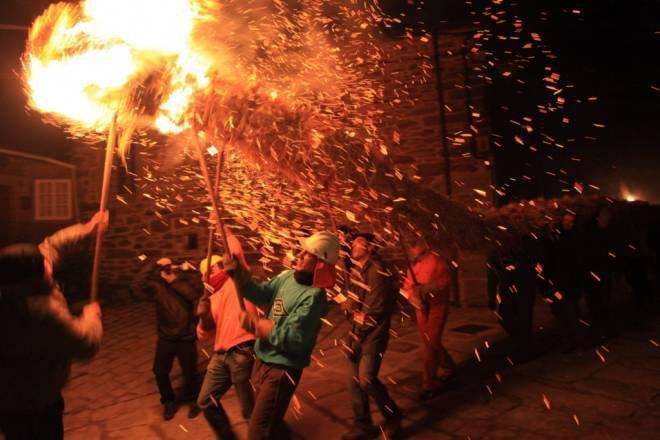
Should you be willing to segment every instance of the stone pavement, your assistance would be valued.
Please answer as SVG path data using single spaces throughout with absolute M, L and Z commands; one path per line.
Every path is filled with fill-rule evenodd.
M 405 413 L 404 432 L 406 438 L 425 439 L 527 439 L 546 438 L 655 439 L 660 431 L 660 374 L 659 321 L 646 333 L 626 333 L 596 350 L 568 355 L 558 353 L 547 306 L 537 303 L 536 325 L 541 332 L 536 345 L 542 354 L 533 360 L 519 364 L 508 353 L 506 340 L 491 312 L 484 308 L 453 308 L 445 336 L 446 346 L 462 367 L 456 385 L 431 402 L 419 403 L 417 399 L 421 352 L 419 338 L 412 320 L 398 313 L 392 324 L 397 337 L 392 339 L 382 367 L 381 377 Z M 100 354 L 88 364 L 74 364 L 71 381 L 64 393 L 66 403 L 65 438 L 74 440 L 113 439 L 213 439 L 202 415 L 193 420 L 187 419 L 187 408 L 182 407 L 173 420 L 164 422 L 151 369 L 156 340 L 154 307 L 150 302 L 104 308 L 105 339 Z M 334 326 L 325 325 L 318 341 L 314 364 L 307 368 L 286 417 L 297 438 L 337 439 L 350 426 L 351 411 L 343 360 L 335 341 L 348 327 L 336 308 L 327 318 Z M 231 389 L 222 401 L 239 436 L 245 438 L 246 422 L 240 419 L 236 397 Z M 205 368 L 207 357 L 200 353 L 200 372 Z M 180 383 L 180 372 L 175 365 L 176 383 Z

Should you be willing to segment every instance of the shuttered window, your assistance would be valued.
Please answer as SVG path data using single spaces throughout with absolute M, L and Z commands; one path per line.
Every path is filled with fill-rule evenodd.
M 70 220 L 72 217 L 72 183 L 70 179 L 37 179 L 35 182 L 35 220 Z

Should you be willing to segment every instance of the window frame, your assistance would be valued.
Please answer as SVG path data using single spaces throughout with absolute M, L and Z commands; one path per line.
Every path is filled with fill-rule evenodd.
M 58 221 L 71 220 L 73 217 L 73 184 L 72 179 L 62 178 L 57 178 L 53 179 L 34 179 L 34 217 L 35 221 Z M 50 183 L 54 185 L 60 183 L 66 183 L 67 207 L 67 211 L 66 215 L 42 215 L 42 207 L 40 195 L 42 194 L 40 186 L 45 183 Z M 55 204 L 55 201 L 51 199 L 51 203 Z M 53 193 L 51 197 L 56 196 Z

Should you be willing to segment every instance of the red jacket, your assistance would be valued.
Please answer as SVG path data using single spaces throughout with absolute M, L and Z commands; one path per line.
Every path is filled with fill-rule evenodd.
M 413 271 L 415 275 L 415 280 L 427 290 L 430 292 L 424 299 L 429 303 L 436 303 L 449 302 L 450 296 L 450 289 L 451 275 L 447 264 L 444 259 L 431 252 L 428 252 L 420 257 L 413 265 Z M 403 285 L 404 291 L 409 292 L 414 285 L 414 282 L 409 269 Z

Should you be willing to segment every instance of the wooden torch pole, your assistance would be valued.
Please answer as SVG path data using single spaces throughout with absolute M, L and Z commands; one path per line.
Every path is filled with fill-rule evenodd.
M 218 193 L 220 186 L 221 175 L 223 167 L 224 161 L 224 145 L 220 153 L 216 165 L 216 169 L 214 191 L 215 194 L 219 194 Z M 208 265 L 210 266 L 210 264 L 213 248 L 213 243 L 215 232 L 215 227 L 212 223 L 209 227 L 209 235 L 208 239 L 207 248 L 206 260 Z M 208 284 L 210 280 L 210 267 L 207 267 L 207 271 L 205 275 L 205 282 Z
M 208 169 L 203 147 L 198 135 L 196 131 L 194 134 L 195 143 L 198 154 L 199 163 L 207 191 L 212 204 L 212 207 L 217 217 L 224 248 L 226 253 L 230 253 L 229 248 L 228 239 L 220 213 L 220 210 L 216 195 L 213 190 L 213 187 Z M 245 306 L 243 298 L 237 286 L 236 292 L 242 312 L 245 310 Z
M 102 186 L 99 210 L 101 212 L 106 212 L 108 203 L 109 190 L 113 158 L 117 135 L 116 130 L 117 115 L 115 114 L 112 118 L 108 133 L 106 145 L 103 174 Z M 101 253 L 103 233 L 100 227 L 97 225 L 95 248 L 91 280 L 91 286 L 90 301 L 93 302 L 97 300 L 98 296 L 98 281 Z

